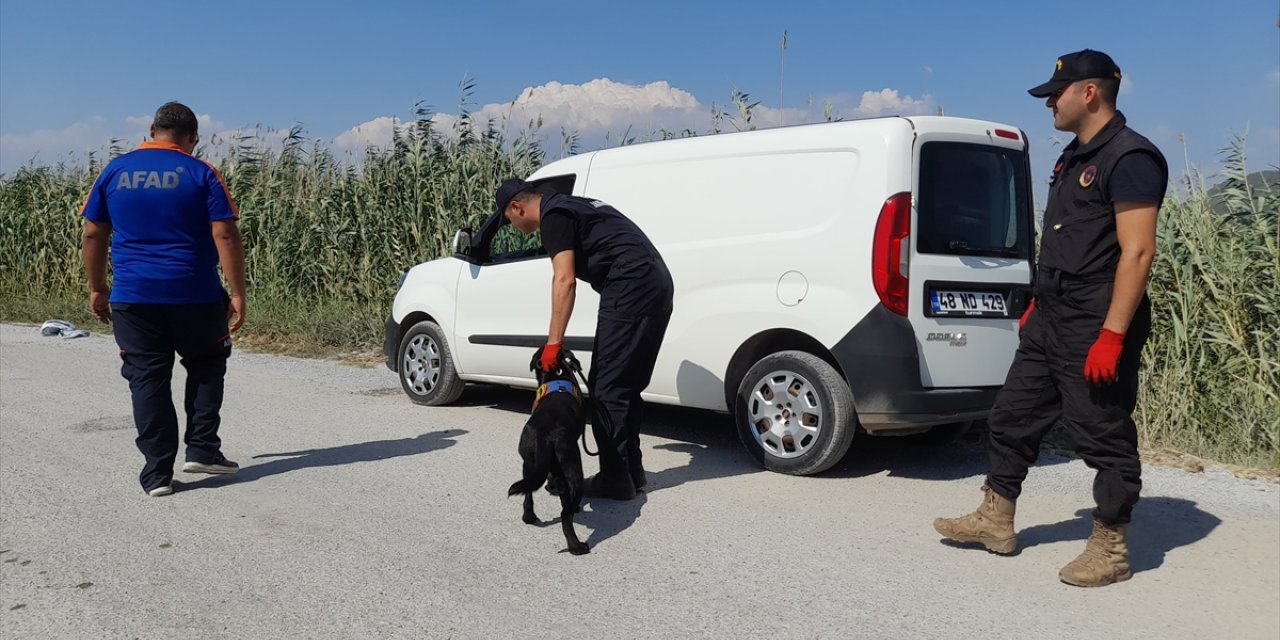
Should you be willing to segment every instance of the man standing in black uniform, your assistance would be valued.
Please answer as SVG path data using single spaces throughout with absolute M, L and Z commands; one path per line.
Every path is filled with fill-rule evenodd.
M 1126 530 L 1141 487 L 1136 426 L 1131 416 L 1137 402 L 1139 355 L 1150 332 L 1150 305 L 1145 289 L 1154 250 L 1157 213 L 1165 193 L 1169 172 L 1162 154 L 1148 140 L 1127 127 L 1125 118 L 1115 107 L 1122 73 L 1108 55 L 1088 49 L 1059 57 L 1051 80 L 1028 91 L 1032 96 L 1046 98 L 1057 129 L 1076 134 L 1054 166 L 1045 214 L 1034 299 L 1020 323 L 1021 339 L 1015 359 L 990 414 L 989 470 L 982 505 L 972 515 L 934 521 L 937 532 L 956 541 L 982 543 L 990 552 L 1014 553 L 1017 543 L 1013 519 L 1023 480 L 1037 457 L 1043 435 L 1061 419 L 1074 438 L 1077 452 L 1089 467 L 1096 469 L 1094 525 L 1084 552 L 1059 572 L 1061 581 L 1078 586 L 1102 586 L 1130 578 Z
M 576 298 L 576 278 L 586 281 L 601 295 L 588 384 L 601 414 L 593 422 L 593 431 L 600 450 L 600 472 L 587 483 L 588 495 L 627 501 L 646 484 L 639 443 L 639 428 L 643 406 L 640 393 L 648 386 L 672 310 L 673 283 L 663 259 L 644 233 L 619 211 L 600 201 L 557 193 L 543 196 L 532 183 L 510 178 L 496 190 L 496 207 L 515 228 L 527 234 L 540 230 L 542 243 L 551 257 L 553 269 L 551 322 L 541 361 L 544 370 L 555 369 Z

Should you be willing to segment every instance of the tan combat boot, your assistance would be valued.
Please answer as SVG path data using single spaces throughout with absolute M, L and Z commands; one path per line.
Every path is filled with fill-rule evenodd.
M 1128 524 L 1107 525 L 1095 519 L 1092 533 L 1088 539 L 1085 550 L 1075 559 L 1064 567 L 1059 574 L 1060 580 L 1065 583 L 1082 587 L 1099 587 L 1126 580 L 1132 577 L 1129 561 L 1126 537 Z
M 964 543 L 979 543 L 985 546 L 989 551 L 1000 554 L 1012 554 L 1017 548 L 1017 538 L 1014 528 L 1015 502 L 1002 497 L 988 486 L 982 485 L 985 496 L 983 503 L 975 512 L 962 517 L 949 519 L 939 518 L 934 521 L 935 531 L 947 538 Z

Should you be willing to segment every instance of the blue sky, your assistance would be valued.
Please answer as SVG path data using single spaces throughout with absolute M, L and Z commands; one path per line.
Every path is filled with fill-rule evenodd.
M 0 4 L 0 171 L 7 172 L 33 157 L 44 163 L 80 158 L 114 136 L 139 141 L 156 106 L 176 98 L 202 114 L 202 135 L 256 127 L 284 129 L 295 123 L 340 151 L 386 142 L 397 118 L 408 119 L 414 103 L 425 102 L 445 117 L 456 112 L 463 77 L 476 81 L 471 110 L 520 122 L 541 115 L 545 131 L 577 130 L 588 148 L 604 144 L 604 133 L 642 135 L 656 128 L 709 130 L 712 104 L 725 105 L 736 87 L 760 101 L 759 124 L 820 119 L 827 103 L 842 117 L 935 112 L 1000 121 L 1023 128 L 1031 138 L 1036 182 L 1042 182 L 1056 154 L 1050 112 L 1024 90 L 1048 78 L 1057 55 L 1087 47 L 1110 52 L 1126 75 L 1119 103 L 1132 125 L 1163 149 L 1177 175 L 1191 162 L 1210 175 L 1218 169 L 1218 149 L 1249 126 L 1251 169 L 1280 164 L 1280 8 L 1274 0 L 1071 2 L 730 2 L 332 2 L 240 2 L 202 3 L 3 0 Z M 779 45 L 784 28 L 789 35 L 785 59 Z

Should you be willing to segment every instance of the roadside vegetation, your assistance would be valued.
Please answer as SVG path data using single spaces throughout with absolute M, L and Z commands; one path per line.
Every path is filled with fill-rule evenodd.
M 261 131 L 210 143 L 196 151 L 218 165 L 241 211 L 249 280 L 249 320 L 238 339 L 241 346 L 298 355 L 373 354 L 380 348 L 385 318 L 402 272 L 415 264 L 447 254 L 456 229 L 477 226 L 491 210 L 493 189 L 505 177 L 530 174 L 547 157 L 535 122 L 513 137 L 491 122 L 476 123 L 464 112 L 450 132 L 433 131 L 428 111 L 420 110 L 386 149 L 368 149 L 357 163 L 342 159 L 295 128 L 282 134 L 282 144 Z M 1161 212 L 1158 249 L 1149 290 L 1154 305 L 1155 328 L 1145 353 L 1142 392 L 1137 413 L 1144 449 L 1170 449 L 1244 466 L 1280 469 L 1280 183 L 1248 179 L 1243 136 L 1224 148 L 1223 181 L 1210 190 L 1196 174 L 1183 176 Z M 89 318 L 79 251 L 80 205 L 107 158 L 91 156 L 81 163 L 25 166 L 0 178 L 0 321 L 35 322 L 61 317 L 91 330 L 105 329 Z M 714 107 L 711 131 L 752 127 L 750 97 L 734 93 L 734 117 Z M 557 156 L 578 152 L 576 137 L 564 133 Z M 663 130 L 648 138 L 674 137 Z M 635 142 L 625 135 L 615 143 Z
M 1223 181 L 1210 191 L 1194 173 L 1183 178 L 1184 198 L 1168 200 L 1160 213 L 1158 243 L 1149 289 L 1153 305 L 1153 334 L 1145 351 L 1142 390 L 1137 415 L 1143 442 L 1150 447 L 1166 447 L 1212 458 L 1274 468 L 1280 467 L 1280 205 L 1280 181 L 1246 173 L 1245 139 L 1236 137 L 1224 150 Z

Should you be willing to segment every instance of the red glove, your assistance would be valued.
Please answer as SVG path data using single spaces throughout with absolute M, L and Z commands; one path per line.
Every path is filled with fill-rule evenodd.
M 1019 320 L 1019 332 L 1023 329 L 1035 307 L 1035 300 L 1033 297 L 1026 310 Z
M 540 366 L 544 372 L 551 372 L 559 368 L 559 357 L 563 343 L 559 342 L 547 343 L 544 347 L 541 355 Z
M 1124 334 L 1119 333 L 1103 328 L 1100 332 L 1099 337 L 1090 349 L 1085 363 L 1084 372 L 1085 379 L 1091 383 L 1097 384 L 1114 381 L 1117 376 L 1117 365 L 1123 349 Z

